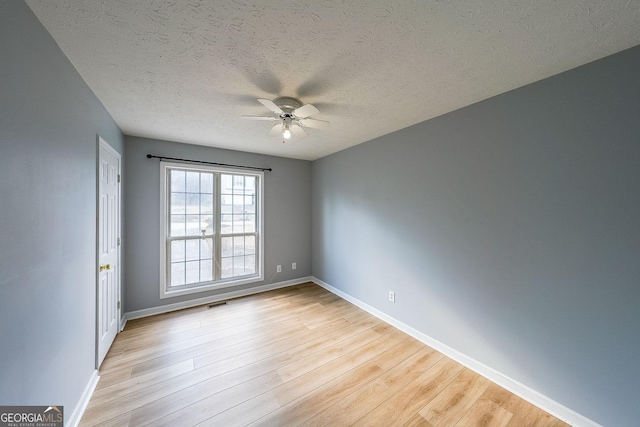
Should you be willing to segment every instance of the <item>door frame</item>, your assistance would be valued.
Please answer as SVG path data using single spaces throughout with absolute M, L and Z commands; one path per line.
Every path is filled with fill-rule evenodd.
M 100 339 L 99 322 L 99 277 L 100 229 L 100 150 L 104 149 L 118 159 L 118 168 L 117 172 L 119 184 L 117 198 L 118 207 L 117 211 L 118 221 L 117 240 L 117 257 L 118 267 L 116 276 L 117 284 L 117 297 L 118 305 L 117 309 L 118 327 L 118 332 L 121 332 L 122 322 L 121 288 L 122 280 L 121 245 L 122 213 L 121 193 L 121 179 L 122 157 L 120 153 L 115 149 L 99 135 L 97 135 L 96 152 L 96 237 L 95 264 L 95 290 L 96 294 L 95 303 L 95 366 L 98 370 L 100 366 L 99 355 L 99 343 Z

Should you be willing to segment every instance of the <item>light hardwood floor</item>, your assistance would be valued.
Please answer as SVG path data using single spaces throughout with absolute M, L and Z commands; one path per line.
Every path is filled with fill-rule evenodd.
M 562 422 L 418 341 L 316 285 L 310 283 L 233 300 L 224 305 L 209 308 L 204 306 L 131 321 L 117 337 L 100 370 L 100 380 L 79 426 L 282 426 L 305 425 L 346 426 L 566 426 Z

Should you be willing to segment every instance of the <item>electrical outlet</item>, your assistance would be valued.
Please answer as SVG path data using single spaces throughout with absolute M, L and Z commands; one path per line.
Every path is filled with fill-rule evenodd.
M 281 265 L 277 265 L 276 270 L 277 272 L 281 272 L 282 271 L 282 267 Z
M 292 270 L 294 270 L 298 267 L 297 266 L 296 262 L 293 262 L 292 265 Z
M 393 291 L 389 291 L 389 300 L 390 302 L 395 303 L 395 292 Z

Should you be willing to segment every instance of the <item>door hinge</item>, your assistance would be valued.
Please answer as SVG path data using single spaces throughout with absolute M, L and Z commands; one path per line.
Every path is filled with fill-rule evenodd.
M 121 181 L 121 176 L 119 173 L 117 177 L 117 182 L 120 183 Z
M 119 300 L 117 303 L 117 307 L 119 310 L 121 306 L 121 302 Z
M 121 239 L 119 236 L 117 239 L 117 245 L 120 246 L 121 244 Z

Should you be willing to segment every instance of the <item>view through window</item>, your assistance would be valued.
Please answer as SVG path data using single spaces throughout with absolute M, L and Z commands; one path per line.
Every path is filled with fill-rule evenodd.
M 165 247 L 163 258 L 164 283 L 160 292 L 165 296 L 203 290 L 224 285 L 244 283 L 261 279 L 260 250 L 259 244 L 261 236 L 261 187 L 262 173 L 247 173 L 204 167 L 195 168 L 163 163 L 163 204 L 164 218 L 163 227 Z

